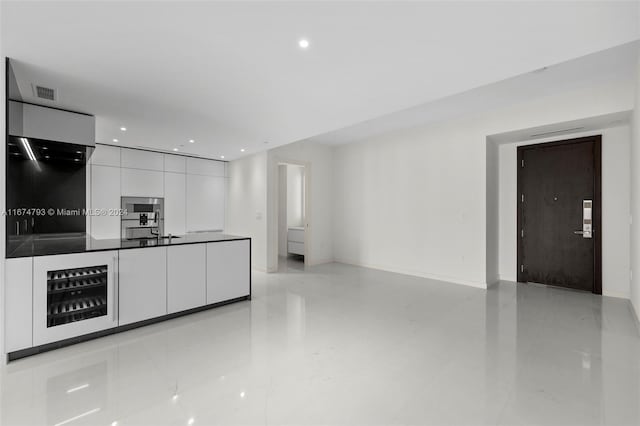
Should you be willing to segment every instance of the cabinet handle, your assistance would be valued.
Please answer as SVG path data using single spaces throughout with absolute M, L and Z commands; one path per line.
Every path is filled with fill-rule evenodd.
M 114 322 L 118 322 L 119 318 L 118 311 L 119 307 L 117 302 L 118 298 L 118 286 L 119 282 L 118 277 L 116 265 L 117 263 L 117 256 L 114 256 L 112 260 L 113 287 L 112 296 L 113 313 L 112 317 Z

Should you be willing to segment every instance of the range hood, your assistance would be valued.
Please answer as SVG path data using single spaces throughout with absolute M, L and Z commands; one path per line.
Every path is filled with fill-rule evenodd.
M 8 122 L 10 136 L 21 138 L 32 139 L 77 145 L 95 148 L 95 116 L 17 101 L 9 100 Z

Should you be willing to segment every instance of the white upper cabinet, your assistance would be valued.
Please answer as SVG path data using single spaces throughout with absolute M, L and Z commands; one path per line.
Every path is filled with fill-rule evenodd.
M 164 197 L 164 172 L 160 171 L 144 170 L 137 169 L 121 168 L 122 190 L 122 196 L 151 197 Z
M 130 168 L 163 171 L 164 169 L 164 154 L 155 152 L 133 149 L 122 148 L 121 153 L 121 167 L 126 168 Z
M 116 167 L 120 167 L 120 153 L 121 149 L 118 147 L 96 144 L 94 151 L 91 156 L 89 160 L 90 164 Z
M 164 171 L 169 172 L 182 173 L 186 173 L 186 157 L 178 155 L 164 154 Z
M 209 176 L 187 174 L 186 194 L 187 232 L 206 231 L 220 231 L 224 229 L 225 209 L 225 178 Z
M 104 145 L 98 145 L 90 160 L 92 170 L 88 194 L 89 206 L 94 209 L 98 208 L 119 209 L 122 197 L 165 197 L 165 233 L 180 235 L 190 232 L 220 230 L 224 230 L 226 194 L 226 175 L 227 163 L 220 161 Z M 88 219 L 88 228 L 95 238 L 120 238 L 120 216 L 93 216 Z
M 180 173 L 164 172 L 165 225 L 164 234 L 182 235 L 185 234 L 186 228 L 186 175 Z
M 91 165 L 91 208 L 95 210 L 100 209 L 119 209 L 121 206 L 121 190 L 120 177 L 121 169 L 118 167 L 95 165 Z M 103 215 L 94 215 L 89 217 L 91 233 L 93 237 L 98 239 L 111 238 L 120 238 L 120 216 L 105 214 Z
M 186 157 L 187 165 L 187 174 L 202 175 L 224 177 L 225 175 L 225 162 L 196 158 Z

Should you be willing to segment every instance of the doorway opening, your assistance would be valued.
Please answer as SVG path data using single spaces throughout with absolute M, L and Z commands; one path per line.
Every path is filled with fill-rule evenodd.
M 517 230 L 517 281 L 530 282 L 587 291 L 602 295 L 601 156 L 601 135 L 596 135 L 553 142 L 521 146 L 517 150 L 517 181 L 518 193 Z
M 306 202 L 307 196 L 307 174 L 305 165 L 287 163 L 278 163 L 278 230 L 277 235 L 278 271 L 297 270 L 303 270 L 307 260 L 307 238 L 306 234 L 307 212 Z

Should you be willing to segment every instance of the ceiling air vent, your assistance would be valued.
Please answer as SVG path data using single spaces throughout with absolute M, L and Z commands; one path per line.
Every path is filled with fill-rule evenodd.
M 56 90 L 55 89 L 42 86 L 38 85 L 33 85 L 34 93 L 37 98 L 43 99 L 51 101 L 55 101 L 57 98 Z

